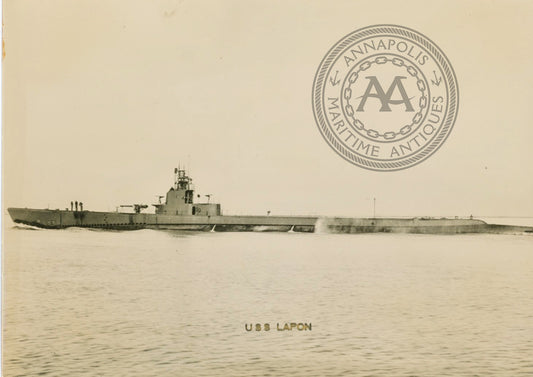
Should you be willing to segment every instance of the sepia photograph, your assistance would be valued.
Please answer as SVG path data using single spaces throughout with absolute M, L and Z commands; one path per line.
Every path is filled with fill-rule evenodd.
M 533 376 L 533 197 L 531 104 L 533 100 L 533 3 L 525 0 L 337 1 L 196 0 L 2 0 L 2 288 L 1 375 L 7 377 L 46 376 L 354 376 L 358 377 Z

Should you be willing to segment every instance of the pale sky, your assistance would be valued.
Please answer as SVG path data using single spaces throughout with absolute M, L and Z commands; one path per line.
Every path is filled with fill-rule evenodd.
M 72 200 L 80 200 L 88 210 L 113 210 L 118 204 L 153 203 L 170 188 L 177 163 L 188 164 L 199 194 L 212 194 L 226 214 L 258 214 L 275 213 L 372 216 L 372 198 L 376 198 L 378 216 L 424 215 L 533 216 L 533 129 L 531 122 L 533 95 L 533 1 L 269 1 L 5 0 L 4 5 L 4 30 L 5 34 L 3 162 L 4 207 L 66 208 Z M 398 24 L 424 33 L 445 52 L 455 71 L 459 86 L 459 115 L 449 138 L 433 156 L 412 168 L 396 172 L 372 172 L 353 165 L 340 158 L 324 141 L 313 118 L 311 95 L 314 74 L 327 51 L 346 34 L 372 24 Z

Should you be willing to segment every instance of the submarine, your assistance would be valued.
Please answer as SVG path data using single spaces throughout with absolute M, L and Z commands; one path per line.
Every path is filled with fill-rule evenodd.
M 207 203 L 196 203 L 192 181 L 185 169 L 174 168 L 174 183 L 165 196 L 160 196 L 158 204 L 152 204 L 155 208 L 155 213 L 142 213 L 149 205 L 143 204 L 121 205 L 133 209 L 133 213 L 116 212 L 104 212 L 84 210 L 83 203 L 73 202 L 65 210 L 51 209 L 7 208 L 13 222 L 48 229 L 59 229 L 74 227 L 117 230 L 158 229 L 165 230 L 235 232 L 288 232 L 311 233 L 346 233 L 350 234 L 369 233 L 457 234 L 479 233 L 514 234 L 533 234 L 533 227 L 508 225 L 490 224 L 482 220 L 473 218 L 436 218 L 424 217 L 402 218 L 367 218 L 300 216 L 241 216 L 237 215 L 225 216 L 219 203 L 210 203 L 210 195 Z

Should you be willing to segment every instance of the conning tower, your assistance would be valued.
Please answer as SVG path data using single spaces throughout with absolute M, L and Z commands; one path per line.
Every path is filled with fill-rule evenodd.
M 174 184 L 167 193 L 165 203 L 153 204 L 156 208 L 156 214 L 167 215 L 172 215 L 189 216 L 187 215 L 216 216 L 221 215 L 221 208 L 220 204 L 214 203 L 194 203 L 194 189 L 191 178 L 187 175 L 186 170 L 179 168 L 175 168 L 174 173 Z

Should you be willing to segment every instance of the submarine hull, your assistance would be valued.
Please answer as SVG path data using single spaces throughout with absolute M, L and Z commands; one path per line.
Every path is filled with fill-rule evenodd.
M 55 210 L 43 209 L 9 208 L 8 211 L 14 222 L 49 229 L 60 229 L 70 227 L 82 227 L 99 229 L 122 230 L 151 229 L 193 231 L 237 232 L 283 232 L 357 234 L 364 233 L 401 233 L 434 234 L 491 233 L 504 234 L 533 234 L 533 227 L 490 224 L 478 219 L 432 218 L 358 218 L 323 217 L 277 216 L 210 216 L 188 215 L 182 216 L 133 213 Z

